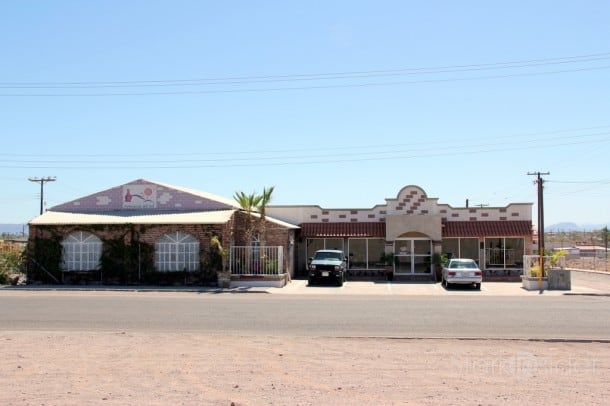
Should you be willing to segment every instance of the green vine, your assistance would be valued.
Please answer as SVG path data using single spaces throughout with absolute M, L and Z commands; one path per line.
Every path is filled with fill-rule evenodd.
M 202 259 L 200 270 L 193 272 L 182 271 L 178 272 L 157 272 L 154 267 L 155 245 L 140 241 L 140 235 L 161 226 L 153 225 L 132 225 L 127 229 L 122 225 L 89 225 L 85 227 L 71 227 L 37 226 L 38 231 L 44 238 L 37 237 L 30 240 L 31 246 L 28 278 L 30 282 L 53 283 L 52 278 L 43 271 L 43 267 L 58 280 L 62 281 L 61 263 L 62 259 L 62 250 L 61 243 L 64 237 L 75 231 L 85 231 L 98 235 L 112 235 L 112 238 L 103 238 L 99 272 L 64 272 L 65 283 L 77 283 L 95 281 L 110 284 L 201 285 L 216 283 L 216 270 L 222 269 L 222 258 L 213 247 L 201 253 Z M 197 229 L 204 238 L 211 238 L 215 235 L 213 231 L 201 227 Z
M 55 283 L 54 276 L 56 280 L 61 280 L 61 272 L 60 267 L 62 251 L 61 246 L 61 236 L 54 235 L 49 238 L 41 238 L 37 237 L 33 239 L 33 243 L 29 248 L 28 269 L 27 274 L 29 283 L 35 282 L 48 283 Z M 49 272 L 53 277 L 48 274 Z

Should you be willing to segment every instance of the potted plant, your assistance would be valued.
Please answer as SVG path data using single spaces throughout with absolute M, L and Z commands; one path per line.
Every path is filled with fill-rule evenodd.
M 218 236 L 213 236 L 210 241 L 211 248 L 215 250 L 215 255 L 220 255 L 220 270 L 217 270 L 217 281 L 218 287 L 223 288 L 229 288 L 231 281 L 231 272 L 229 268 L 228 269 L 227 259 L 229 255 L 229 250 L 224 248 L 223 247 Z
M 435 280 L 439 282 L 442 278 L 442 267 L 448 262 L 448 258 L 446 254 L 442 254 L 437 252 L 433 253 L 433 254 L 431 258 L 431 262 L 434 266 Z
M 571 286 L 570 275 L 569 270 L 563 269 L 563 257 L 568 253 L 564 249 L 554 253 L 550 256 L 546 256 L 542 258 L 545 266 L 541 266 L 541 260 L 540 255 L 524 255 L 524 272 L 521 277 L 523 287 L 527 290 L 541 290 L 552 289 L 569 290 Z M 554 273 L 553 277 L 549 278 L 550 273 Z
M 549 289 L 558 290 L 571 290 L 571 274 L 569 269 L 565 269 L 565 261 L 564 257 L 569 253 L 565 250 L 559 250 L 552 254 L 549 259 L 550 268 L 547 273 L 548 279 L 548 285 Z
M 382 253 L 380 257 L 380 262 L 384 263 L 385 269 L 386 278 L 388 281 L 392 281 L 394 276 L 394 266 L 398 263 L 398 259 L 395 255 L 394 253 Z

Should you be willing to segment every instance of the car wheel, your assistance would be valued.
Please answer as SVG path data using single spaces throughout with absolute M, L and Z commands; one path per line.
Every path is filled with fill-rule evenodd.
M 481 283 L 475 283 L 474 286 L 475 289 L 477 290 L 481 290 Z
M 311 279 L 308 279 L 308 284 L 309 286 L 313 286 L 314 284 L 314 283 L 313 279 L 309 278 Z
M 445 287 L 448 291 L 450 289 L 451 285 L 446 279 L 445 281 Z

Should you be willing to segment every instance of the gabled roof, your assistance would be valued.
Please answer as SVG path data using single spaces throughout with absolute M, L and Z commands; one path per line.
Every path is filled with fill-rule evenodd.
M 177 190 L 189 194 L 213 201 L 219 202 L 231 207 L 236 208 L 240 208 L 238 204 L 235 200 L 226 198 L 213 194 L 196 190 L 194 189 L 181 187 L 158 182 L 150 182 L 171 189 Z M 140 179 L 140 181 L 149 182 L 143 179 Z
M 195 190 L 142 179 L 138 179 L 131 182 L 102 191 L 52 207 L 50 211 L 77 213 L 114 213 L 122 211 L 131 212 L 144 209 L 160 212 L 174 212 L 223 210 L 240 209 L 236 201 L 207 193 Z
M 235 210 L 219 210 L 217 211 L 177 213 L 149 214 L 140 214 L 132 215 L 105 213 L 101 214 L 83 213 L 75 213 L 48 211 L 28 223 L 31 225 L 59 225 L 120 224 L 224 224 L 229 221 Z
M 442 237 L 446 238 L 451 237 L 494 237 L 527 236 L 532 236 L 532 223 L 529 221 L 516 220 L 514 221 L 450 221 L 443 223 Z

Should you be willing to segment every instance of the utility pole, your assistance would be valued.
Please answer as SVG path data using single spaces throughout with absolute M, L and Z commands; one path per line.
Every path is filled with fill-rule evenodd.
M 33 182 L 40 183 L 40 214 L 43 214 L 44 192 L 44 184 L 48 182 L 52 182 L 56 180 L 56 179 L 55 175 L 51 177 L 38 178 L 34 177 L 28 178 L 29 181 Z
M 607 226 L 602 230 L 604 233 L 604 244 L 606 247 L 606 272 L 608 272 L 608 226 Z
M 538 202 L 538 214 L 538 240 L 539 262 L 540 267 L 539 278 L 539 289 L 542 290 L 542 275 L 544 272 L 544 257 L 545 253 L 544 240 L 544 217 L 543 194 L 543 189 L 544 179 L 540 176 L 545 175 L 550 175 L 549 171 L 545 173 L 537 172 L 528 172 L 529 177 L 533 175 L 537 176 L 535 183 L 537 184 Z

